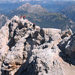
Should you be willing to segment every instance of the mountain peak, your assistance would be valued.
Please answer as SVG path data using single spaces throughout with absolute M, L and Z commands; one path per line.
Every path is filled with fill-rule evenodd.
M 23 4 L 22 7 L 28 6 L 32 6 L 31 5 L 30 3 L 25 3 L 27 4 Z
M 29 3 L 25 3 L 27 4 L 24 4 L 18 8 L 16 9 L 19 11 L 27 11 L 29 13 L 48 13 L 48 11 L 40 5 L 32 5 Z
M 18 10 L 25 11 L 32 5 L 29 3 L 25 3 L 27 4 L 24 4 L 18 8 L 16 9 Z

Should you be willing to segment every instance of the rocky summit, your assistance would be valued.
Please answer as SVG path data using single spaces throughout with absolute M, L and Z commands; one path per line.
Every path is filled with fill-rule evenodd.
M 6 23 L 5 24 L 0 30 L 0 75 L 75 75 L 75 34 L 73 34 L 71 29 L 66 29 L 68 30 L 61 31 L 61 29 L 49 28 L 40 28 L 39 26 L 35 25 L 35 29 L 33 29 L 33 23 L 27 20 L 28 19 L 19 18 L 18 16 L 14 16 L 13 18 Z

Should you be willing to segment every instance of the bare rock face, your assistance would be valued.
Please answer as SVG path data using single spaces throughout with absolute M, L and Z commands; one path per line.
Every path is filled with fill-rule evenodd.
M 49 28 L 43 28 L 44 31 L 46 35 L 48 35 L 51 41 L 52 41 L 60 40 L 61 38 L 61 34 L 60 36 L 61 32 L 61 29 L 57 29 Z
M 21 67 L 16 74 L 19 75 L 63 75 L 62 69 L 58 60 L 56 58 L 55 60 L 54 52 L 51 52 L 52 50 L 48 48 L 44 49 L 45 50 L 41 49 L 33 49 L 32 51 L 32 55 L 29 59 L 29 61 L 27 61 L 27 62 L 22 65 L 24 66 L 21 66 Z M 22 68 L 22 72 L 21 70 Z
M 61 55 L 66 56 L 67 53 L 70 57 L 71 56 L 68 52 L 68 49 L 71 53 L 71 55 L 74 51 L 74 41 L 72 42 L 71 38 L 74 38 L 74 36 L 73 36 L 70 38 L 70 36 L 65 36 L 63 40 L 62 37 L 63 34 L 62 34 L 60 29 L 48 28 L 42 28 L 42 30 L 39 26 L 35 26 L 35 29 L 33 29 L 33 23 L 32 23 L 26 19 L 19 18 L 18 16 L 14 16 L 11 20 L 6 23 L 5 26 L 2 27 L 0 31 L 0 75 L 71 75 L 72 70 L 70 70 L 72 67 L 68 66 L 69 65 L 66 61 L 65 63 L 61 57 Z M 66 65 L 68 69 L 69 67 L 69 70 L 65 70 L 67 69 L 65 67 Z M 72 74 L 73 75 L 75 74 L 75 72 Z M 62 49 L 63 47 L 64 49 L 64 50 Z M 74 69 L 75 67 L 73 65 Z M 66 33 L 65 31 L 64 34 Z M 70 44 L 71 41 L 71 46 Z M 58 46 L 59 43 L 59 48 Z M 62 54 L 60 53 L 63 52 Z M 67 72 L 69 71 L 70 73 Z M 70 40 L 70 43 L 69 41 Z
M 65 47 L 68 42 L 68 41 L 70 37 L 66 37 L 60 41 L 59 46 L 62 51 L 65 52 Z
M 71 35 L 73 36 L 65 37 L 59 44 L 59 46 L 62 51 L 66 53 L 65 54 L 72 58 L 75 58 L 75 47 L 74 49 L 75 45 L 75 41 L 74 43 L 75 38 L 75 34 Z
M 67 45 L 65 47 L 66 51 L 65 49 L 65 53 L 71 57 L 71 58 L 75 58 L 75 34 L 73 34 L 68 41 Z
M 9 30 L 8 26 L 7 26 L 9 22 L 8 22 L 4 25 L 6 26 L 3 26 L 0 30 L 0 71 L 1 71 L 1 67 L 3 60 L 5 57 L 9 49 L 9 46 L 7 45 L 8 43 L 9 31 Z M 1 75 L 1 72 L 0 73 Z
M 71 29 L 67 29 L 67 30 L 62 31 L 61 37 L 63 38 L 68 37 L 72 35 L 73 35 L 72 30 Z

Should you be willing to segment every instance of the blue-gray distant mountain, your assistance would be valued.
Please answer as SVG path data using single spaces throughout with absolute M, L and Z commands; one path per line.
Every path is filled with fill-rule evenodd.
M 21 11 L 19 12 L 24 11 L 25 11 L 29 13 L 35 13 L 39 14 L 48 13 L 48 11 L 44 8 L 40 6 L 42 5 L 32 5 L 28 3 L 27 3 L 23 5 L 18 8 L 17 7 L 17 11 Z
M 7 16 L 0 14 L 0 29 L 3 25 L 4 26 L 5 23 L 7 22 L 8 18 Z
M 24 4 L 15 10 L 11 11 L 8 15 L 11 19 L 11 16 L 17 15 L 21 14 L 19 15 L 24 14 L 29 14 L 27 13 L 32 14 L 36 14 L 36 15 L 40 14 L 40 15 L 44 14 L 49 13 L 48 10 L 42 7 L 40 6 L 42 5 L 32 5 L 29 3 L 25 3 L 27 4 Z
M 63 9 L 62 10 L 61 12 L 71 19 L 75 22 L 75 5 L 71 5 L 73 6 L 68 6 Z

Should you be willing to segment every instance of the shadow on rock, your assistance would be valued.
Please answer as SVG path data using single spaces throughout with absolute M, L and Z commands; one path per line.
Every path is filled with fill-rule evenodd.
M 71 65 L 71 64 L 74 65 L 75 65 L 75 59 L 69 57 L 69 56 L 62 52 L 60 52 L 59 55 L 63 60 Z
M 37 75 L 38 73 L 36 70 L 36 60 L 35 60 L 37 57 L 34 58 L 35 61 L 32 61 L 30 64 L 28 59 L 24 64 L 21 65 L 21 66 L 18 70 L 14 75 Z
M 73 36 L 74 38 L 74 33 L 72 36 L 63 38 L 58 45 L 58 46 L 61 51 L 59 54 L 59 55 L 63 60 L 71 65 L 71 64 L 74 65 L 75 65 L 75 51 L 74 53 L 75 48 L 74 50 L 75 45 L 73 44 L 75 44 L 73 38 L 74 40 Z

